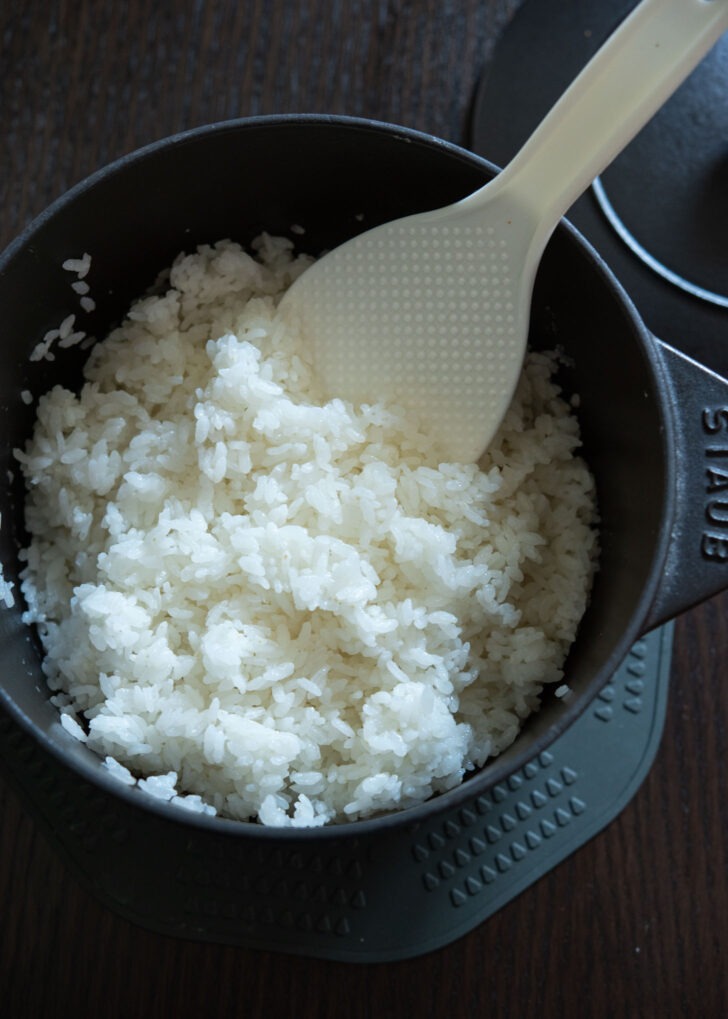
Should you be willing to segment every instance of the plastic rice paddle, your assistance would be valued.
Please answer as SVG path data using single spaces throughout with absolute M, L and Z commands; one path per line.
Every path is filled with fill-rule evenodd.
M 506 168 L 477 192 L 447 207 L 386 223 L 354 238 L 322 257 L 294 283 L 281 305 L 302 330 L 325 394 L 363 404 L 385 399 L 415 415 L 449 460 L 476 461 L 495 433 L 512 398 L 526 348 L 533 283 L 544 247 L 563 214 L 686 78 L 728 26 L 728 0 L 643 0 L 595 55 Z

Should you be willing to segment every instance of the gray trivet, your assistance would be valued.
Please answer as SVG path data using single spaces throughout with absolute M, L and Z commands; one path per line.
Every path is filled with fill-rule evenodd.
M 138 924 L 166 935 L 347 961 L 370 962 L 406 959 L 446 945 L 473 929 L 589 840 L 619 813 L 639 787 L 655 757 L 664 721 L 672 640 L 671 624 L 642 638 L 587 712 L 550 748 L 488 793 L 431 822 L 360 838 L 327 839 L 316 846 L 303 840 L 247 841 L 172 823 L 107 795 L 52 759 L 6 716 L 0 713 L 0 759 L 3 769 L 80 882 L 111 909 Z

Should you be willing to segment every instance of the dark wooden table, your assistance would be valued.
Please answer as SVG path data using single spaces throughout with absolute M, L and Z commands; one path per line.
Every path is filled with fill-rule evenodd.
M 447 948 L 407 962 L 358 966 L 175 940 L 140 929 L 104 908 L 78 885 L 8 784 L 0 784 L 0 1015 L 13 1019 L 40 1016 L 369 1016 L 720 1017 L 728 1014 L 728 672 L 728 596 L 721 596 L 678 619 L 665 734 L 655 764 L 635 798 L 607 829 L 480 927 Z M 6 245 L 30 219 L 73 183 L 118 155 L 180 129 L 243 115 L 298 111 L 344 113 L 397 122 L 459 142 L 465 140 L 469 106 L 479 72 L 520 0 L 161 0 L 153 4 L 135 0 L 0 0 L 0 244 Z

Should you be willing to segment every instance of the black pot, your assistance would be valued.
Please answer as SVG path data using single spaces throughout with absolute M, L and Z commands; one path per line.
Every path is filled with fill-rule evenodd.
M 305 226 L 305 249 L 315 254 L 379 222 L 453 202 L 491 179 L 496 167 L 452 145 L 402 128 L 346 118 L 287 116 L 222 123 L 165 140 L 124 158 L 78 185 L 36 220 L 0 259 L 0 305 L 3 323 L 0 392 L 2 478 L 10 470 L 15 479 L 2 490 L 0 544 L 5 578 L 17 582 L 19 549 L 25 543 L 22 482 L 12 451 L 29 437 L 35 411 L 20 398 L 23 389 L 38 395 L 57 382 L 77 388 L 83 355 L 73 349 L 52 363 L 28 361 L 39 338 L 78 308 L 62 261 L 90 252 L 95 310 L 83 320 L 86 331 L 101 338 L 181 250 L 228 236 L 245 244 L 262 231 L 288 235 L 292 223 Z M 411 810 L 346 825 L 352 834 L 420 820 L 484 791 L 523 765 L 571 725 L 602 688 L 640 635 L 728 585 L 728 382 L 653 338 L 601 258 L 564 222 L 550 241 L 535 285 L 530 342 L 535 348 L 563 347 L 573 361 L 564 378 L 566 389 L 581 395 L 579 412 L 585 455 L 596 477 L 601 518 L 601 562 L 589 607 L 567 661 L 566 678 L 574 694 L 566 702 L 546 693 L 540 712 L 529 719 L 515 745 L 456 789 Z M 14 609 L 0 611 L 0 705 L 47 750 L 98 786 L 143 808 L 180 822 L 246 837 L 278 835 L 260 825 L 194 815 L 122 786 L 101 767 L 101 760 L 63 730 L 41 674 L 39 643 L 21 620 L 20 597 Z M 280 832 L 281 838 L 320 839 L 343 830 L 338 827 Z

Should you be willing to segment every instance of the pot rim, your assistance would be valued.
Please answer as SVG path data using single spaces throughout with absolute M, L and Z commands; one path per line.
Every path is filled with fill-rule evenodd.
M 666 560 L 672 520 L 675 514 L 675 468 L 671 457 L 665 456 L 666 472 L 662 520 L 648 581 L 642 591 L 628 629 L 592 679 L 587 689 L 569 703 L 563 702 L 557 719 L 528 745 L 528 754 L 505 751 L 480 770 L 469 773 L 459 785 L 415 806 L 370 817 L 315 827 L 267 827 L 256 821 L 243 821 L 195 812 L 149 796 L 134 786 L 126 786 L 86 756 L 92 752 L 82 745 L 68 748 L 82 752 L 72 753 L 32 722 L 0 686 L 0 703 L 27 733 L 60 763 L 94 785 L 136 807 L 171 822 L 200 828 L 226 836 L 294 841 L 357 838 L 402 827 L 416 827 L 487 792 L 539 755 L 572 725 L 593 700 L 644 631 L 643 626 L 660 585 L 662 566 Z M 101 181 L 121 173 L 128 165 L 140 163 L 161 151 L 202 141 L 209 136 L 255 129 L 300 126 L 344 128 L 387 135 L 407 143 L 439 148 L 464 162 L 497 174 L 499 168 L 488 160 L 456 144 L 430 134 L 396 124 L 360 117 L 311 113 L 295 113 L 244 117 L 208 123 L 154 141 L 120 156 L 84 177 L 40 212 L 0 254 L 0 275 L 43 226 L 60 212 Z M 646 327 L 633 303 L 598 251 L 564 218 L 556 229 L 585 254 L 599 273 L 604 285 L 625 309 L 640 338 L 642 350 L 662 392 L 667 392 L 665 367 L 654 335 Z M 674 439 L 675 423 L 664 399 L 657 402 L 664 447 L 669 448 Z

